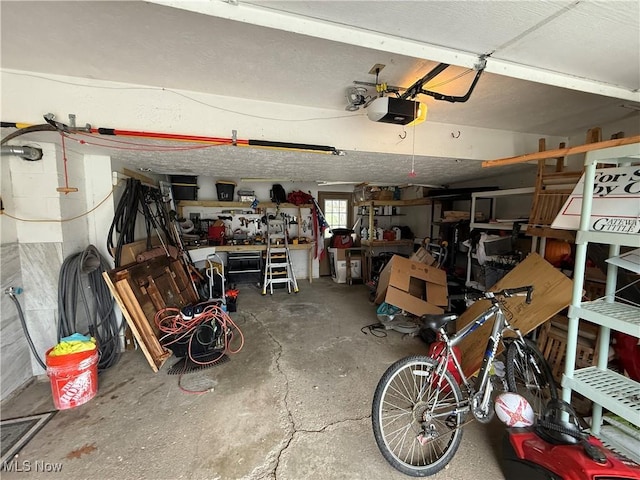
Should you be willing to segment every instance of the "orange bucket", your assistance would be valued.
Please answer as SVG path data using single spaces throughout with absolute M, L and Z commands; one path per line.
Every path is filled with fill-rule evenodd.
M 97 349 L 57 356 L 50 356 L 51 348 L 46 353 L 47 374 L 50 379 L 54 404 L 57 410 L 70 409 L 81 405 L 92 399 L 97 394 L 98 378 L 98 371 L 97 367 L 99 355 Z

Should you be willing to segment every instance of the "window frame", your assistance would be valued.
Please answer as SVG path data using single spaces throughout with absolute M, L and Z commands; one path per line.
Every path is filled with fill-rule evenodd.
M 323 191 L 318 193 L 318 203 L 324 214 L 325 212 L 325 201 L 330 200 L 341 200 L 347 202 L 347 209 L 346 228 L 352 228 L 354 220 L 353 221 L 354 216 L 353 195 L 351 192 L 335 192 Z M 331 234 L 328 229 L 325 234 L 328 239 L 331 235 Z M 335 228 L 331 224 L 329 228 Z

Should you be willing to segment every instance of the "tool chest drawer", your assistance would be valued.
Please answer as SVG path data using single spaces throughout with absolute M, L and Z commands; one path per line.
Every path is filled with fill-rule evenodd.
M 227 270 L 229 274 L 240 273 L 250 273 L 261 272 L 262 260 L 260 252 L 229 252 L 227 262 Z

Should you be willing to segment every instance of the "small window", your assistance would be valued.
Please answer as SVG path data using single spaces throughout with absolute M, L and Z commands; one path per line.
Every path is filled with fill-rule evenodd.
M 347 226 L 348 216 L 348 200 L 336 199 L 326 199 L 324 202 L 324 213 L 326 220 L 329 225 L 329 229 L 325 230 L 324 235 L 326 239 L 332 236 L 330 230 L 338 228 L 350 228 Z

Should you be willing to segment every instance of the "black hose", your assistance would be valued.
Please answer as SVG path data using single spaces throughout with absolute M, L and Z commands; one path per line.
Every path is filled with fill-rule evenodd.
M 25 319 L 24 314 L 18 299 L 15 294 L 10 292 L 9 295 L 15 304 L 18 312 L 19 317 L 24 333 L 30 348 L 33 354 L 38 362 L 45 371 L 47 368 L 46 363 L 42 360 L 37 351 L 28 330 Z
M 132 178 L 128 178 L 125 190 L 117 206 L 111 226 L 108 234 L 107 243 L 108 250 L 112 253 L 116 267 L 120 266 L 122 248 L 124 244 L 130 243 L 135 240 L 135 228 L 138 205 L 140 201 L 139 194 L 142 186 L 140 181 Z M 115 245 L 113 241 L 114 232 L 118 234 Z
M 110 227 L 107 239 L 107 247 L 113 258 L 116 267 L 121 266 L 121 255 L 123 244 L 135 242 L 135 231 L 137 215 L 141 213 L 144 217 L 146 233 L 147 249 L 151 249 L 152 229 L 160 236 L 160 229 L 168 243 L 175 246 L 176 242 L 170 233 L 168 227 L 170 222 L 160 190 L 145 186 L 137 179 L 129 178 L 122 196 L 119 201 L 114 214 L 114 218 Z
M 66 258 L 60 270 L 58 296 L 59 321 L 58 326 L 58 340 L 76 333 L 88 334 L 96 339 L 99 352 L 98 370 L 102 371 L 116 364 L 120 356 L 119 340 L 122 326 L 118 324 L 114 309 L 115 302 L 101 274 L 110 269 L 108 262 L 100 254 L 95 246 L 91 245 L 83 251 Z M 79 332 L 78 321 L 78 303 L 80 303 L 86 320 L 88 332 Z M 86 287 L 84 278 L 87 279 L 88 287 L 93 293 L 93 306 L 85 293 Z

